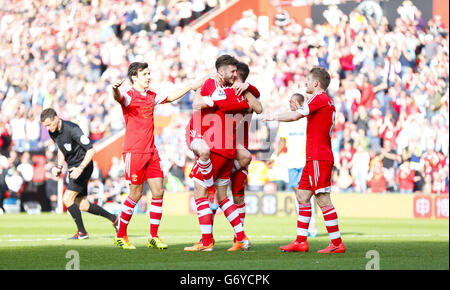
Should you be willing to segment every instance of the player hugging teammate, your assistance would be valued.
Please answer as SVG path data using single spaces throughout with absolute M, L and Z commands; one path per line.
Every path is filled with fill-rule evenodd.
M 161 95 L 150 90 L 150 71 L 147 63 L 132 63 L 127 72 L 133 88 L 125 93 L 118 91 L 124 80 L 117 81 L 113 86 L 114 99 L 122 106 L 126 125 L 124 155 L 126 179 L 130 182 L 130 193 L 122 206 L 118 232 L 114 243 L 125 249 L 134 249 L 127 237 L 127 226 L 132 216 L 134 207 L 142 195 L 142 185 L 146 180 L 152 193 L 150 212 L 151 225 L 148 246 L 161 249 L 169 247 L 159 238 L 157 232 L 162 215 L 163 185 L 163 175 L 157 150 L 154 144 L 154 128 L 153 113 L 155 105 L 177 100 L 191 90 L 195 91 L 192 117 L 186 129 L 186 144 L 196 154 L 197 158 L 190 174 L 194 182 L 194 196 L 199 223 L 202 235 L 201 240 L 190 247 L 186 247 L 184 251 L 212 251 L 214 247 L 213 222 L 215 211 L 220 207 L 235 232 L 233 245 L 228 251 L 247 250 L 252 246 L 244 231 L 243 225 L 245 217 L 244 189 L 247 176 L 247 168 L 251 161 L 251 156 L 248 150 L 248 127 L 253 111 L 260 115 L 262 107 L 258 99 L 260 94 L 256 88 L 245 81 L 249 73 L 249 66 L 228 55 L 221 55 L 215 62 L 217 73 L 169 95 Z M 296 241 L 280 248 L 284 251 L 306 252 L 309 248 L 306 238 L 311 215 L 310 199 L 313 194 L 323 213 L 326 227 L 329 233 L 331 241 L 330 245 L 318 253 L 345 253 L 345 248 L 340 236 L 336 211 L 331 202 L 330 196 L 332 169 L 334 160 L 331 148 L 331 133 L 333 129 L 335 112 L 334 101 L 325 93 L 331 78 L 324 68 L 314 68 L 310 71 L 306 84 L 306 92 L 309 98 L 298 110 L 277 114 L 266 112 L 262 119 L 288 122 L 307 117 L 306 165 L 303 171 L 296 196 L 299 206 Z M 227 189 L 231 178 L 233 202 L 227 196 Z
M 212 233 L 215 210 L 220 207 L 234 229 L 235 236 L 232 247 L 228 251 L 246 250 L 250 249 L 250 243 L 243 230 L 243 224 L 245 217 L 244 189 L 247 175 L 247 168 L 251 160 L 251 156 L 248 150 L 248 125 L 252 112 L 261 113 L 262 107 L 258 100 L 259 92 L 255 87 L 245 82 L 249 72 L 248 66 L 229 55 L 222 55 L 216 61 L 215 66 L 221 80 L 208 79 L 200 90 L 196 92 L 193 106 L 195 110 L 186 130 L 186 141 L 188 146 L 198 157 L 192 169 L 190 176 L 195 182 L 195 191 L 194 195 L 202 235 L 202 239 L 191 247 L 186 247 L 184 251 L 213 251 L 214 241 Z M 233 202 L 227 198 L 226 192 L 231 177 L 232 182 Z

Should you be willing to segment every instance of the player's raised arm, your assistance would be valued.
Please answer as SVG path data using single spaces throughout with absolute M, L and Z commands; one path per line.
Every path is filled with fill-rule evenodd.
M 210 77 L 208 76 L 200 79 L 180 89 L 171 92 L 167 95 L 167 99 L 166 102 L 170 103 L 175 101 L 181 98 L 187 93 L 191 90 L 195 91 L 202 87 L 203 83 Z
M 122 80 L 117 80 L 113 85 L 112 87 L 114 99 L 118 102 L 121 103 L 123 102 L 123 97 L 120 92 L 119 89 L 119 88 L 123 83 L 126 80 L 124 79 L 120 79 Z
M 251 109 L 251 110 L 257 114 L 261 114 L 263 110 L 262 104 L 260 102 L 251 92 L 247 91 L 245 94 L 245 96 L 249 105 Z
M 195 110 L 201 110 L 201 109 L 214 106 L 214 103 L 210 96 L 203 96 L 201 95 L 201 91 L 199 88 L 195 93 L 194 95 L 192 108 Z
M 309 102 L 304 101 L 302 105 L 300 105 L 299 101 L 293 97 L 292 97 L 290 101 L 291 111 L 288 111 L 280 113 L 276 113 L 269 111 L 265 112 L 262 117 L 261 119 L 266 121 L 270 121 L 275 120 L 282 122 L 290 122 L 298 120 L 309 115 L 310 111 L 310 107 L 308 103 Z M 295 95 L 293 96 L 298 95 L 300 94 L 294 94 Z M 300 97 L 301 95 L 304 100 L 304 98 L 301 94 Z
M 298 110 L 296 111 L 289 111 L 280 113 L 276 113 L 269 111 L 265 111 L 262 116 L 261 119 L 264 121 L 271 121 L 276 120 L 282 122 L 290 122 L 298 120 L 306 116 L 298 112 Z
M 173 102 L 179 99 L 185 95 L 185 94 L 191 90 L 198 91 L 196 90 L 201 91 L 199 89 L 203 86 L 208 79 L 213 79 L 219 82 L 223 82 L 223 80 L 222 76 L 217 73 L 213 73 L 212 75 L 208 75 L 201 78 L 186 86 L 181 89 L 171 92 L 168 96 L 167 94 L 167 98 L 166 102 Z
M 191 90 L 193 89 L 193 87 L 192 85 L 188 85 L 180 89 L 170 92 L 167 96 L 166 103 L 170 103 L 175 101 L 181 98 L 182 97 Z

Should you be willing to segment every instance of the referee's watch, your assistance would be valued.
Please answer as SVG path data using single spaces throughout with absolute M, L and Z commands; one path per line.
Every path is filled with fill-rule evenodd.
M 83 171 L 85 168 L 85 166 L 82 166 L 80 163 L 79 168 L 81 168 Z

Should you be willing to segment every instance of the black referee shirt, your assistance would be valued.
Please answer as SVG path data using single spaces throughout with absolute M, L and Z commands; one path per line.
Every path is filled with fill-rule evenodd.
M 67 163 L 69 168 L 79 166 L 83 160 L 87 151 L 93 147 L 89 138 L 84 134 L 79 126 L 69 121 L 63 120 L 60 131 L 57 130 L 53 133 L 49 132 L 49 134 L 52 139 L 57 145 L 59 149 L 63 154 Z

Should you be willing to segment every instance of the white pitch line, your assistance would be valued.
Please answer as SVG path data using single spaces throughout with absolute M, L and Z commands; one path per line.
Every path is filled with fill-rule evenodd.
M 64 235 L 0 235 L 0 242 L 26 242 L 49 241 L 68 241 L 68 236 Z M 359 238 L 363 239 L 370 238 L 407 238 L 414 237 L 418 238 L 441 237 L 449 237 L 448 233 L 444 234 L 409 234 L 387 235 L 347 235 L 343 234 L 342 236 L 345 238 Z M 196 235 L 165 235 L 165 239 L 191 239 L 195 240 L 200 236 Z M 253 236 L 253 238 L 259 238 L 274 240 L 284 239 L 288 239 L 293 237 L 293 235 L 274 236 L 270 235 L 264 235 L 262 236 Z M 112 236 L 108 237 L 104 236 L 93 236 L 93 239 L 98 240 L 108 240 L 112 239 Z M 148 236 L 131 236 L 130 239 L 148 239 Z M 218 239 L 229 239 L 231 236 L 220 235 L 215 237 Z M 38 236 L 44 236 L 41 238 L 22 238 L 25 237 L 36 237 Z M 323 237 L 329 237 L 327 235 Z M 6 239 L 11 238 L 13 239 Z

